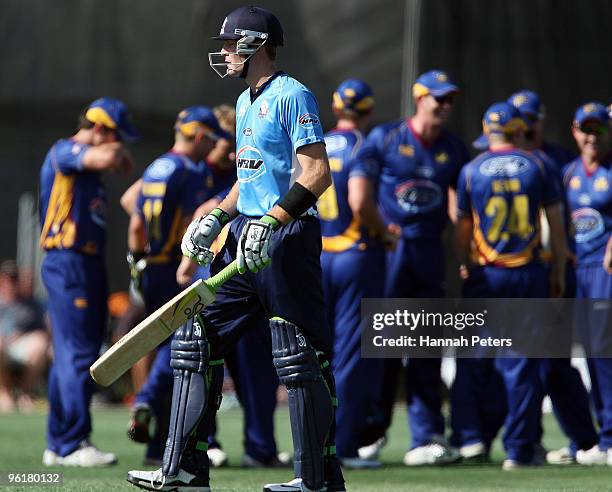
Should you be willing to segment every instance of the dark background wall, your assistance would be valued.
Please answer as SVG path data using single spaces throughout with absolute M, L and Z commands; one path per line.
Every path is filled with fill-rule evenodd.
M 409 87 L 417 73 L 432 68 L 445 68 L 463 89 L 450 126 L 468 142 L 478 135 L 481 115 L 490 103 L 524 87 L 540 91 L 548 110 L 548 136 L 572 147 L 569 129 L 573 112 L 580 103 L 596 98 L 606 103 L 612 96 L 610 62 L 612 3 L 606 0 L 379 0 L 324 1 L 272 0 L 257 3 L 276 12 L 286 31 L 286 47 L 279 52 L 279 66 L 312 88 L 319 100 L 325 125 L 332 127 L 329 98 L 336 85 L 346 77 L 361 77 L 371 83 L 377 96 L 376 122 L 400 117 L 410 94 Z M 140 173 L 153 158 L 171 145 L 173 117 L 186 105 L 232 102 L 245 87 L 242 81 L 220 79 L 208 66 L 207 52 L 220 48 L 208 38 L 219 30 L 225 14 L 243 2 L 202 0 L 54 0 L 0 0 L 0 206 L 4 211 L 0 226 L 0 258 L 16 256 L 17 200 L 23 192 L 37 192 L 38 169 L 50 144 L 73 131 L 78 113 L 85 104 L 102 95 L 122 98 L 133 109 L 134 121 L 146 138 L 133 148 Z M 118 197 L 137 176 L 127 179 L 112 175 L 107 178 L 110 199 L 108 259 L 112 289 L 124 288 L 126 280 L 123 256 L 127 218 L 118 208 Z

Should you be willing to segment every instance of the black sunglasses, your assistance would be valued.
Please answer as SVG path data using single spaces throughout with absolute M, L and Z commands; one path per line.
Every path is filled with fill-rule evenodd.
M 587 124 L 578 126 L 578 129 L 582 132 L 586 134 L 599 136 L 607 134 L 609 130 L 608 126 L 601 124 Z
M 447 103 L 449 104 L 453 104 L 455 100 L 455 95 L 453 94 L 445 94 L 447 95 L 437 96 L 433 96 L 437 103 L 441 105 Z

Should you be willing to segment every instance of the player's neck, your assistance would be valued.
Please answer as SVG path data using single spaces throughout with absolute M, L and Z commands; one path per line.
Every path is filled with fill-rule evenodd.
M 269 63 L 257 63 L 259 64 L 252 63 L 249 68 L 246 80 L 252 92 L 255 93 L 261 87 L 278 71 L 274 64 L 271 60 Z
M 189 158 L 194 162 L 198 160 L 196 154 L 195 156 L 195 151 L 194 146 L 190 142 L 176 141 L 174 145 L 171 150 L 171 152 L 178 154 L 187 156 Z
M 413 131 L 424 141 L 428 143 L 434 142 L 440 135 L 443 129 L 442 125 L 438 125 L 434 124 L 418 114 L 416 114 L 410 119 L 410 123 Z
M 353 120 L 345 118 L 341 118 L 337 120 L 336 129 L 343 130 L 353 130 L 360 129 L 360 128 L 357 122 Z

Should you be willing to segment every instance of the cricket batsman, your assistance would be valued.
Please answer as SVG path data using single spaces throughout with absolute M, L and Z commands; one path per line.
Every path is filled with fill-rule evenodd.
M 177 331 L 171 347 L 171 364 L 175 371 L 171 422 L 162 468 L 156 471 L 130 471 L 127 480 L 142 489 L 210 491 L 207 439 L 220 401 L 223 357 L 244 331 L 265 317 L 271 328 L 273 361 L 281 383 L 288 388 L 290 417 L 294 449 L 294 479 L 287 483 L 266 485 L 263 491 L 345 491 L 344 482 L 334 450 L 333 433 L 335 390 L 329 359 L 332 347 L 331 331 L 325 322 L 320 263 L 321 231 L 314 207 L 318 198 L 332 182 L 316 100 L 306 87 L 275 67 L 276 49 L 283 44 L 283 31 L 279 20 L 269 11 L 248 5 L 237 9 L 227 16 L 216 39 L 224 42 L 221 52 L 209 54 L 210 66 L 222 77 L 244 78 L 249 86 L 237 100 L 237 181 L 227 197 L 209 214 L 192 222 L 183 237 L 182 253 L 205 265 L 213 260 L 211 245 L 224 226 L 231 221 L 226 241 L 210 266 L 213 275 L 236 259 L 241 275 L 233 278 L 217 291 L 217 301 Z

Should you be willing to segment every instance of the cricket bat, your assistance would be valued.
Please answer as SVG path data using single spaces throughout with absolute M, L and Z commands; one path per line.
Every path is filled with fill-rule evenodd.
M 217 289 L 228 280 L 238 273 L 236 261 L 234 261 L 217 274 L 206 281 L 198 280 L 181 292 L 150 315 L 119 340 L 97 360 L 90 368 L 90 373 L 93 379 L 102 386 L 108 386 L 114 382 L 141 358 L 155 348 L 183 324 L 206 307 L 214 302 Z

